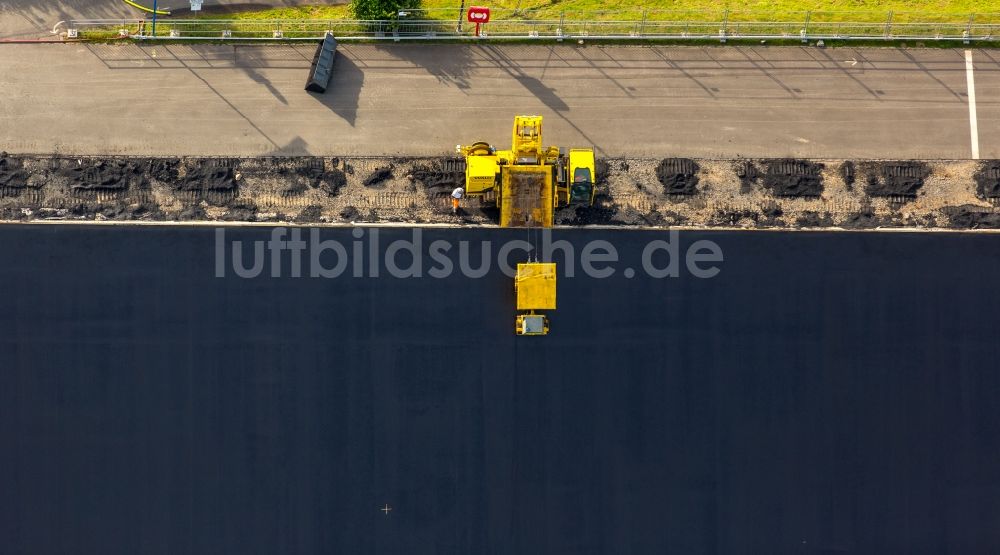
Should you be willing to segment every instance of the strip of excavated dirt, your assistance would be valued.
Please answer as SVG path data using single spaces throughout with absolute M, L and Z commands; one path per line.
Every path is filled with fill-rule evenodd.
M 386 222 L 492 224 L 498 221 L 497 209 L 469 199 L 458 216 L 451 214 L 449 193 L 463 182 L 463 160 L 448 158 L 161 158 L 22 156 L 0 154 L 0 221 L 61 220 L 292 222 L 299 223 Z M 608 159 L 598 161 L 598 197 L 594 207 L 567 207 L 556 212 L 556 223 L 566 225 L 676 226 L 770 228 L 835 227 L 857 229 L 884 227 L 981 229 L 1000 227 L 1000 161 L 871 161 L 770 159 L 764 160 Z

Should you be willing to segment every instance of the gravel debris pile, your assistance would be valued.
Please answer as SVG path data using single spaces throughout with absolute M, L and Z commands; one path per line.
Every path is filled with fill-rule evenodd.
M 308 224 L 400 222 L 416 224 L 441 223 L 460 225 L 497 224 L 500 215 L 493 199 L 464 198 L 458 215 L 451 211 L 450 192 L 464 182 L 464 161 L 455 158 L 323 157 L 250 158 L 246 159 L 30 156 L 0 154 L 0 219 L 8 221 L 59 220 L 282 222 Z M 1000 161 L 745 160 L 608 158 L 597 160 L 597 194 L 594 206 L 570 206 L 556 210 L 555 219 L 558 225 L 643 227 L 832 228 L 857 229 L 908 228 L 1000 229 Z

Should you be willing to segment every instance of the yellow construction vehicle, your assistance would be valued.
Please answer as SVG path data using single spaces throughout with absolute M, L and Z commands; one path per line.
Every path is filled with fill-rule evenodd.
M 518 314 L 516 318 L 515 331 L 517 335 L 546 335 L 549 330 L 549 323 L 546 315 L 534 312 L 538 310 L 554 310 L 556 306 L 556 263 L 527 262 L 518 264 L 515 279 L 515 288 Z
M 593 149 L 571 149 L 567 153 L 558 147 L 542 146 L 542 116 L 515 116 L 511 150 L 497 150 L 487 142 L 476 142 L 469 146 L 458 146 L 457 150 L 466 158 L 465 196 L 478 197 L 487 202 L 495 202 L 500 209 L 500 227 L 552 227 L 554 209 L 573 204 L 593 205 L 595 194 L 595 165 Z
M 593 149 L 571 149 L 567 152 L 557 147 L 544 146 L 542 136 L 542 116 L 515 116 L 511 150 L 497 150 L 487 142 L 476 142 L 469 146 L 458 146 L 457 150 L 465 157 L 465 196 L 493 202 L 500 208 L 500 227 L 552 227 L 555 209 L 574 204 L 592 205 L 595 197 L 595 162 Z M 518 335 L 545 335 L 550 331 L 547 316 L 536 311 L 556 309 L 556 264 L 530 261 L 518 264 L 514 285 L 517 299 L 515 331 Z

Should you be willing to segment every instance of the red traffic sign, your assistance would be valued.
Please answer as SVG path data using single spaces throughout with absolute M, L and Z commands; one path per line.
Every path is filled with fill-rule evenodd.
M 479 6 L 469 6 L 467 13 L 467 20 L 472 23 L 480 24 L 490 22 L 490 8 Z

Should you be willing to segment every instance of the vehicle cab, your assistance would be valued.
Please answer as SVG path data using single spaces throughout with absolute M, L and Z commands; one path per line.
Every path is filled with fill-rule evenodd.
M 569 204 L 581 203 L 592 204 L 596 194 L 596 179 L 595 160 L 593 150 L 587 149 L 571 149 L 569 155 Z

